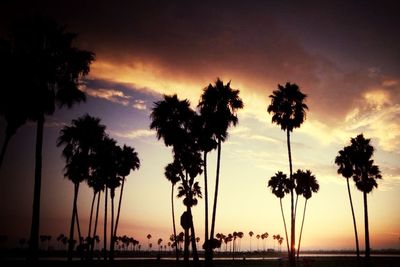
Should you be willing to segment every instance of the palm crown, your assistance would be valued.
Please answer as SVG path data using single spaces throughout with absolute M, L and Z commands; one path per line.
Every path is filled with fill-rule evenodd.
M 280 171 L 273 176 L 272 176 L 268 182 L 268 187 L 270 187 L 272 192 L 275 196 L 279 198 L 283 198 L 286 194 L 290 192 L 291 185 L 292 183 L 286 174 L 285 174 Z
M 301 92 L 297 84 L 292 84 L 288 82 L 284 87 L 278 84 L 278 90 L 273 91 L 273 95 L 270 95 L 271 103 L 267 108 L 268 113 L 273 113 L 272 122 L 276 123 L 281 126 L 281 129 L 284 130 L 293 131 L 294 128 L 298 128 L 304 122 L 306 115 L 307 105 L 302 102 L 306 99 L 306 95 Z
M 295 190 L 297 194 L 298 195 L 302 195 L 307 199 L 311 198 L 313 192 L 316 193 L 319 191 L 319 186 L 318 181 L 317 181 L 315 176 L 312 174 L 310 170 L 306 170 L 305 172 L 301 170 L 298 170 L 294 175 L 293 174 L 296 185 Z
M 243 108 L 243 102 L 239 96 L 239 90 L 230 88 L 230 82 L 224 85 L 222 81 L 218 78 L 214 85 L 208 85 L 204 90 L 198 105 L 201 115 L 205 118 L 204 125 L 205 129 L 209 129 L 211 131 L 214 138 L 224 141 L 228 135 L 227 130 L 231 125 L 236 125 L 238 121 L 236 113 L 237 110 Z

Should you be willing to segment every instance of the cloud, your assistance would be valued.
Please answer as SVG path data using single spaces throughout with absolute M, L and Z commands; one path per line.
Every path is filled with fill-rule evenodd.
M 132 106 L 137 109 L 140 110 L 146 110 L 147 108 L 147 106 L 144 100 L 134 100 L 134 104 Z
M 152 136 L 155 136 L 155 132 L 147 129 L 137 129 L 133 130 L 124 132 L 112 131 L 111 133 L 116 136 L 119 137 L 130 139 L 135 139 Z
M 120 104 L 126 107 L 129 103 L 130 96 L 126 95 L 122 91 L 114 89 L 102 88 L 95 88 L 97 89 L 84 87 L 80 89 L 92 97 L 94 97 L 104 99 L 110 101 L 114 103 Z

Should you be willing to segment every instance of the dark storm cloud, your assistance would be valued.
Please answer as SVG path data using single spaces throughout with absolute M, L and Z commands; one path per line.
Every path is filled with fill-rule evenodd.
M 398 47 L 400 36 L 397 31 L 399 25 L 398 4 L 394 1 L 364 1 L 360 2 L 336 1 L 332 3 L 309 1 L 298 3 L 263 1 L 204 1 L 195 3 L 183 1 L 41 1 L 24 3 L 17 1 L 8 5 L 8 12 L 3 9 L 3 22 L 9 21 L 15 14 L 43 13 L 52 15 L 71 30 L 80 33 L 79 40 L 81 46 L 95 51 L 99 61 L 105 60 L 118 66 L 144 62 L 149 63 L 163 70 L 163 74 L 171 77 L 182 76 L 189 80 L 213 79 L 221 75 L 246 84 L 252 90 L 256 90 L 267 97 L 277 84 L 289 81 L 298 83 L 310 96 L 311 104 L 317 112 L 343 115 L 353 103 L 368 88 L 379 86 L 386 77 L 400 79 L 400 53 Z M 379 77 L 371 77 L 368 70 L 375 67 L 381 73 Z

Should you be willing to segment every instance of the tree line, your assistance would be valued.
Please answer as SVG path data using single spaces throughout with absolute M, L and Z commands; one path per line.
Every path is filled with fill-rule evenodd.
M 84 102 L 87 97 L 79 88 L 96 56 L 93 52 L 82 50 L 72 45 L 77 35 L 68 31 L 49 17 L 33 17 L 16 22 L 13 26 L 8 37 L 0 38 L 0 73 L 2 80 L 0 111 L 6 122 L 5 138 L 0 157 L 0 169 L 10 138 L 16 133 L 17 129 L 29 120 L 37 124 L 35 158 L 34 191 L 30 240 L 30 259 L 37 260 L 41 186 L 43 130 L 46 117 L 52 115 L 57 108 L 72 107 L 75 103 Z M 171 199 L 174 243 L 178 243 L 174 207 L 175 185 L 179 183 L 177 197 L 182 198 L 186 209 L 179 219 L 184 231 L 184 261 L 189 262 L 189 246 L 192 245 L 194 264 L 199 266 L 192 209 L 203 195 L 197 179 L 202 173 L 204 178 L 205 222 L 205 233 L 203 246 L 206 266 L 213 266 L 213 252 L 222 242 L 215 236 L 222 149 L 222 144 L 228 137 L 228 128 L 238 125 L 237 111 L 244 107 L 240 91 L 219 79 L 204 88 L 196 110 L 192 109 L 187 99 L 182 100 L 176 95 L 164 95 L 162 100 L 155 102 L 150 117 L 150 129 L 156 130 L 157 139 L 162 139 L 165 145 L 171 149 L 174 160 L 165 167 L 165 176 L 171 183 Z M 99 119 L 86 115 L 75 120 L 61 130 L 57 145 L 63 147 L 62 154 L 66 162 L 64 175 L 75 185 L 69 239 L 73 240 L 76 223 L 80 243 L 82 236 L 78 219 L 77 204 L 80 183 L 84 181 L 93 189 L 93 194 L 86 245 L 93 250 L 93 240 L 96 235 L 100 196 L 104 191 L 104 248 L 107 249 L 107 209 L 109 194 L 111 199 L 110 256 L 112 260 L 119 219 L 124 182 L 130 171 L 138 169 L 140 165 L 139 157 L 132 147 L 126 146 L 120 147 L 115 140 L 109 137 Z M 300 196 L 306 198 L 297 250 L 299 254 L 303 227 L 308 199 L 320 189 L 315 175 L 309 170 L 298 170 L 294 172 L 291 150 L 290 133 L 305 121 L 308 107 L 305 103 L 307 95 L 302 92 L 296 83 L 288 83 L 279 86 L 270 96 L 271 102 L 266 109 L 272 116 L 272 123 L 277 123 L 286 134 L 289 168 L 289 176 L 280 170 L 268 180 L 268 186 L 280 201 L 290 266 L 296 266 L 296 224 L 297 204 Z M 366 252 L 367 264 L 370 256 L 367 199 L 367 194 L 377 187 L 377 180 L 382 178 L 378 167 L 372 159 L 374 149 L 368 140 L 361 134 L 351 140 L 351 144 L 340 151 L 335 161 L 339 168 L 337 172 L 346 178 L 354 225 L 357 255 L 359 259 L 358 236 L 348 180 L 352 177 L 358 189 L 363 192 Z M 211 224 L 209 218 L 207 155 L 213 150 L 217 150 L 217 159 Z M 288 232 L 281 199 L 290 193 L 290 237 Z M 121 191 L 116 219 L 114 217 L 114 204 L 115 190 L 120 187 Z M 68 259 L 72 258 L 72 240 L 69 244 Z M 180 255 L 175 244 L 177 261 Z

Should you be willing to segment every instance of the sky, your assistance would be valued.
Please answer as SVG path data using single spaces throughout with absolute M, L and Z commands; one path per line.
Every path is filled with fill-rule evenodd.
M 231 87 L 239 90 L 245 109 L 238 111 L 239 125 L 229 129 L 229 137 L 222 147 L 221 172 L 216 227 L 216 231 L 226 234 L 241 231 L 245 233 L 241 247 L 248 250 L 251 242 L 247 232 L 285 235 L 278 201 L 267 187 L 268 179 L 278 171 L 289 172 L 286 135 L 277 125 L 271 123 L 271 117 L 266 110 L 270 102 L 269 96 L 278 84 L 296 83 L 307 96 L 306 103 L 309 108 L 306 120 L 300 129 L 295 129 L 291 136 L 293 169 L 310 169 L 320 183 L 320 191 L 308 201 L 302 244 L 303 249 L 354 249 L 354 234 L 345 178 L 338 175 L 334 160 L 339 150 L 350 143 L 350 138 L 363 133 L 375 148 L 374 160 L 381 170 L 383 178 L 376 189 L 368 195 L 371 249 L 400 248 L 400 77 L 400 17 L 400 5 L 395 1 L 304 1 L 297 3 L 286 1 L 202 1 L 196 3 L 185 1 L 17 1 L 0 2 L 0 34 L 4 37 L 11 22 L 16 19 L 35 14 L 51 15 L 69 31 L 79 33 L 75 46 L 95 52 L 96 59 L 82 89 L 88 96 L 87 101 L 68 109 L 60 109 L 46 119 L 43 149 L 43 166 L 40 232 L 55 237 L 61 233 L 67 234 L 72 210 L 73 184 L 63 177 L 64 161 L 56 142 L 60 129 L 74 119 L 87 113 L 100 118 L 110 136 L 116 139 L 119 145 L 126 144 L 135 148 L 141 161 L 141 168 L 127 176 L 118 234 L 135 237 L 147 248 L 147 234 L 151 233 L 153 245 L 159 237 L 166 241 L 172 232 L 170 193 L 171 186 L 164 176 L 164 168 L 172 159 L 171 149 L 166 147 L 149 128 L 151 110 L 155 101 L 161 100 L 163 94 L 177 94 L 180 99 L 188 99 L 195 110 L 203 89 L 219 77 L 225 82 L 231 81 Z M 11 141 L 0 174 L 0 233 L 9 235 L 9 243 L 14 246 L 19 238 L 29 236 L 33 197 L 35 124 L 30 122 L 19 129 Z M 84 234 L 87 229 L 92 192 L 87 186 L 82 185 L 78 201 L 79 215 Z M 361 248 L 364 248 L 364 231 L 362 193 L 351 184 Z M 197 236 L 204 240 L 204 200 L 192 209 Z M 208 156 L 211 196 L 214 192 L 216 151 Z M 184 210 L 181 199 L 175 199 L 177 219 Z M 0 118 L 0 143 L 4 140 L 5 120 Z M 283 201 L 286 217 L 289 218 L 290 202 L 287 196 Z M 274 247 L 273 239 L 269 237 L 265 246 Z M 302 211 L 305 202 L 301 199 L 298 209 Z M 203 189 L 203 176 L 197 179 Z M 258 244 L 253 236 L 252 249 Z M 298 215 L 297 226 L 299 230 L 301 219 Z

